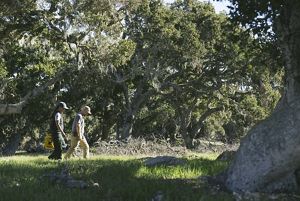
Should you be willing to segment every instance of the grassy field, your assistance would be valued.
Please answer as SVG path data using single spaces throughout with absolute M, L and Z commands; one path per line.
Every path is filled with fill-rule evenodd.
M 49 161 L 45 155 L 24 155 L 0 158 L 0 201 L 10 201 L 14 200 L 23 201 L 40 201 L 44 200 L 51 201 L 76 201 L 82 200 L 105 201 L 150 201 L 159 191 L 164 195 L 162 200 L 175 201 L 227 201 L 235 200 L 230 193 L 214 193 L 206 186 L 197 182 L 197 178 L 201 175 L 212 175 L 218 173 L 227 166 L 226 162 L 214 161 L 216 155 L 206 155 L 187 157 L 188 160 L 187 164 L 170 167 L 163 166 L 150 168 L 145 166 L 142 159 L 138 157 L 104 156 L 93 156 L 90 160 L 73 159 L 66 161 L 59 162 L 55 161 Z M 84 189 L 72 188 L 68 188 L 62 184 L 51 182 L 48 178 L 42 176 L 52 171 L 60 171 L 64 166 L 68 168 L 72 177 L 92 183 L 98 182 L 99 187 L 89 187 Z

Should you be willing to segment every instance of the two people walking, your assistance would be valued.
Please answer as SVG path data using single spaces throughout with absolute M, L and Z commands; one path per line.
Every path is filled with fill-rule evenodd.
M 62 115 L 64 111 L 69 109 L 65 102 L 60 102 L 56 107 L 52 114 L 51 113 L 50 132 L 51 132 L 54 145 L 54 150 L 48 158 L 51 159 L 58 160 L 62 159 L 62 150 L 67 147 L 67 146 L 63 137 L 67 137 L 64 131 L 63 115 Z M 80 111 L 76 115 L 73 122 L 72 127 L 71 145 L 64 157 L 66 159 L 70 158 L 73 153 L 79 144 L 83 151 L 83 157 L 88 159 L 89 155 L 89 146 L 85 137 L 85 126 L 84 117 L 90 115 L 91 115 L 91 110 L 89 106 L 83 106 Z

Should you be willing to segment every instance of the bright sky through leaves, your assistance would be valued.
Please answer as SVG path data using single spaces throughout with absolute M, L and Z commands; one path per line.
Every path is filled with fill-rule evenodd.
M 218 1 L 208 0 L 199 0 L 204 2 L 208 2 L 212 3 L 215 8 L 216 12 L 218 13 L 224 11 L 227 13 L 229 12 L 229 8 L 228 10 L 227 6 L 230 5 L 230 2 L 226 0 L 222 1 L 223 2 Z M 172 3 L 176 0 L 164 0 L 165 3 Z

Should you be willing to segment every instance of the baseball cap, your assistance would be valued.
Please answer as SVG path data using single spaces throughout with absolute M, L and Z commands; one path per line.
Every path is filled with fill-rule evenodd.
M 86 111 L 89 115 L 93 114 L 91 112 L 91 108 L 88 106 L 83 106 L 81 110 L 84 111 Z
M 66 104 L 65 102 L 59 102 L 59 106 L 65 109 L 69 109 Z

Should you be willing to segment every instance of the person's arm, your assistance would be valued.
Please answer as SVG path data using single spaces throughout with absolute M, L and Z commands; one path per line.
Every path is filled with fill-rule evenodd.
M 66 135 L 62 128 L 59 124 L 59 121 L 56 121 L 56 125 L 58 129 L 62 134 L 65 138 L 66 136 Z
M 59 122 L 61 118 L 60 114 L 56 114 L 58 115 L 55 117 L 55 122 L 58 129 L 62 134 L 65 138 L 66 136 L 66 135 L 64 131 L 63 132 L 63 128 L 59 125 Z
M 79 121 L 76 125 L 77 137 L 81 140 L 82 139 L 81 130 L 81 125 Z
M 81 128 L 82 124 L 83 118 L 81 115 L 77 115 L 76 118 L 76 130 L 77 136 L 79 139 L 80 140 L 83 138 L 82 133 L 82 126 Z

